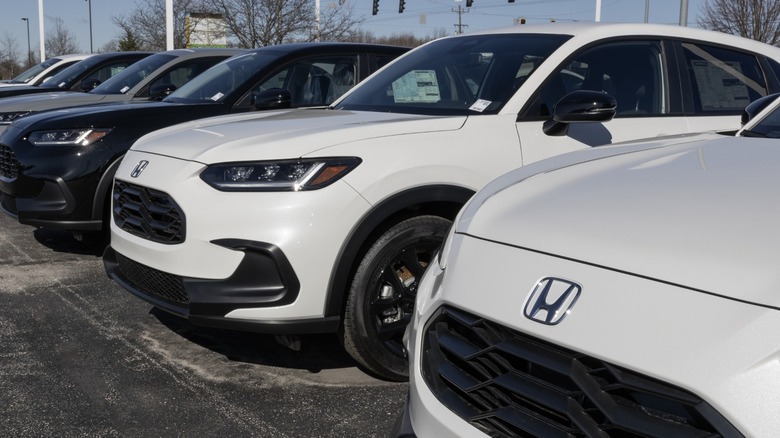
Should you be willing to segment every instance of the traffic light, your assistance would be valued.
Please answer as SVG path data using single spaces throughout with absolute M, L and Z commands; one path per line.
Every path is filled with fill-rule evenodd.
M 474 0 L 466 0 L 466 7 L 472 7 L 473 1 Z
M 405 7 L 405 0 L 399 0 L 399 7 L 398 12 L 401 13 L 404 11 Z
M 372 16 L 373 15 L 377 15 L 378 12 L 379 0 L 373 0 Z

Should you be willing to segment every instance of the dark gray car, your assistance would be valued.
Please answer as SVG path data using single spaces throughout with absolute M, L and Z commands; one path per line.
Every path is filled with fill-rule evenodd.
M 154 54 L 132 64 L 113 67 L 121 72 L 104 71 L 105 78 L 102 82 L 100 77 L 86 78 L 82 83 L 82 87 L 93 88 L 88 92 L 61 91 L 54 89 L 46 93 L 38 93 L 0 99 L 0 132 L 15 119 L 40 111 L 93 104 L 138 100 L 160 99 L 217 63 L 229 57 L 244 52 L 240 49 L 179 49 Z

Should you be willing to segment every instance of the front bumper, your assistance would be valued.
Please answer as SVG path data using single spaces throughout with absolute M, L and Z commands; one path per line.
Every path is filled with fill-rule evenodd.
M 226 279 L 214 280 L 177 276 L 163 272 L 136 262 L 118 253 L 109 246 L 104 253 L 103 261 L 107 274 L 124 288 L 159 308 L 184 318 L 197 325 L 267 333 L 315 333 L 335 331 L 339 322 L 338 318 L 320 318 L 311 320 L 285 321 L 266 320 L 261 322 L 234 318 L 225 318 L 225 315 L 236 309 L 282 306 L 293 303 L 297 299 L 300 289 L 300 284 L 289 262 L 280 249 L 272 245 L 256 242 L 233 240 L 224 240 L 213 243 L 244 253 L 244 257 L 234 273 Z
M 205 183 L 199 176 L 204 168 L 204 164 L 130 150 L 118 169 L 116 180 L 117 192 L 111 224 L 111 249 L 106 254 L 106 267 L 122 286 L 159 307 L 187 318 L 197 324 L 234 328 L 248 331 L 290 333 L 331 332 L 337 330 L 340 314 L 325 313 L 329 299 L 328 286 L 340 251 L 355 222 L 367 209 L 367 203 L 346 184 L 338 182 L 321 190 L 297 192 L 220 192 Z M 151 293 L 137 280 L 131 281 L 115 267 L 123 262 L 120 256 L 140 266 L 143 271 L 175 280 L 184 298 L 177 302 L 160 298 L 164 293 Z M 140 210 L 161 213 L 148 222 L 134 213 Z M 144 171 L 135 177 L 130 174 L 140 161 L 147 161 Z
M 24 224 L 40 227 L 63 229 L 78 231 L 100 230 L 102 226 L 102 216 L 103 198 L 98 199 L 97 193 L 102 174 L 112 157 L 104 148 L 77 150 L 67 147 L 44 150 L 24 144 L 18 148 L 22 151 L 17 154 L 14 148 L 0 144 L 0 210 Z

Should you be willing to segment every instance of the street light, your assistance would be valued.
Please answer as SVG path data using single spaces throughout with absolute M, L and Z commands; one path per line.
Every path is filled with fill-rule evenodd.
M 32 66 L 31 53 L 30 39 L 29 18 L 24 17 L 26 18 L 21 18 L 21 20 L 26 22 L 27 30 L 27 41 L 28 49 L 27 53 L 28 61 L 28 68 Z
M 92 23 L 91 2 L 91 0 L 85 0 L 88 2 L 89 14 L 89 22 L 90 42 L 90 53 L 94 53 L 93 50 L 93 44 Z

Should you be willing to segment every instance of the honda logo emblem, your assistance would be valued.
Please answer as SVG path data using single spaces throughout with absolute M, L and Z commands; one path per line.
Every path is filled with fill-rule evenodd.
M 129 175 L 133 178 L 137 178 L 143 171 L 149 163 L 149 162 L 145 160 L 140 160 Z
M 557 278 L 546 277 L 538 281 L 529 295 L 526 302 L 524 310 L 524 315 L 531 320 L 544 324 L 551 325 L 555 325 L 561 322 L 575 304 L 581 292 L 582 288 L 579 284 L 565 280 Z

